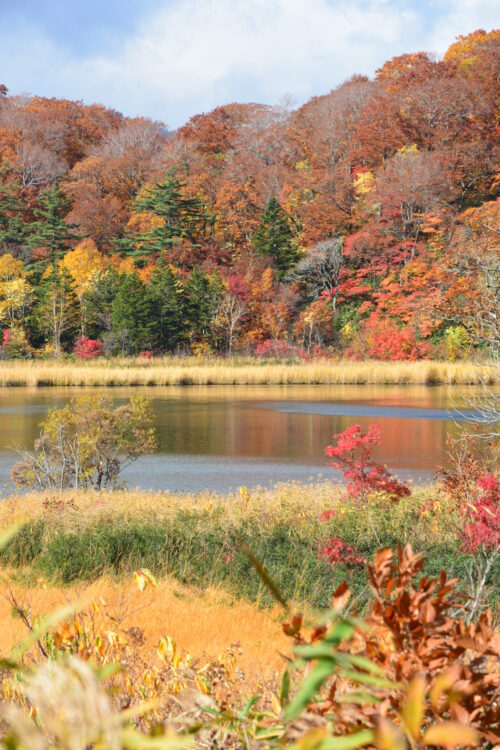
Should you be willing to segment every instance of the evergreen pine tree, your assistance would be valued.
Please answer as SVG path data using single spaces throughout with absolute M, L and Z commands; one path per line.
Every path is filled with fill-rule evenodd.
M 147 212 L 161 219 L 162 224 L 144 232 L 139 232 L 128 230 L 125 237 L 117 242 L 117 249 L 126 255 L 132 256 L 136 265 L 142 265 L 148 256 L 165 256 L 174 243 L 183 240 L 194 242 L 203 222 L 203 208 L 199 200 L 195 198 L 187 198 L 182 195 L 183 182 L 170 170 L 164 180 L 151 186 L 144 188 L 134 202 L 132 209 L 135 213 Z
M 76 225 L 68 223 L 65 219 L 71 207 L 71 203 L 62 193 L 56 179 L 50 189 L 42 192 L 42 200 L 40 208 L 35 209 L 34 213 L 38 220 L 28 225 L 27 229 L 29 233 L 28 242 L 33 247 L 43 247 L 48 249 L 53 272 L 55 272 L 57 262 L 70 248 L 72 240 L 79 239 L 79 235 L 74 232 Z
M 0 249 L 6 252 L 10 252 L 15 254 L 16 249 L 23 245 L 26 237 L 26 230 L 21 218 L 23 210 L 22 202 L 19 197 L 20 191 L 20 186 L 10 181 L 5 180 L 7 173 L 7 168 L 3 165 L 0 169 Z
M 117 291 L 112 306 L 112 328 L 114 338 L 121 353 L 137 353 L 152 346 L 154 324 L 151 301 L 141 280 L 137 274 L 122 274 L 119 279 Z
M 209 342 L 213 337 L 213 323 L 217 310 L 223 287 L 219 275 L 210 277 L 195 267 L 185 285 L 186 305 L 186 315 L 191 341 L 203 340 Z
M 269 201 L 264 212 L 261 223 L 253 238 L 253 245 L 259 254 L 270 257 L 276 269 L 278 278 L 282 278 L 291 267 L 297 262 L 298 256 L 297 251 L 294 245 L 288 217 L 277 199 L 273 197 Z
M 151 301 L 154 326 L 155 345 L 162 351 L 173 351 L 182 340 L 185 330 L 185 314 L 184 295 L 181 282 L 174 275 L 170 267 L 165 266 L 164 262 L 160 260 L 151 277 L 148 287 L 148 295 Z
M 84 308 L 86 320 L 86 333 L 90 338 L 96 339 L 112 329 L 112 312 L 113 302 L 117 293 L 119 281 L 119 275 L 115 269 L 110 268 L 103 272 L 100 272 L 93 277 L 92 282 L 86 291 L 84 292 L 82 304 Z

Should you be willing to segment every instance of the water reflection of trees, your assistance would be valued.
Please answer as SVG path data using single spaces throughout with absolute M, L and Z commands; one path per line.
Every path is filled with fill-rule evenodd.
M 355 421 L 365 428 L 371 422 L 379 422 L 382 427 L 382 445 L 376 450 L 376 459 L 395 467 L 432 470 L 445 460 L 446 436 L 457 429 L 453 423 L 437 420 L 358 417 L 279 412 L 262 404 L 283 399 L 290 400 L 345 401 L 392 406 L 402 405 L 426 408 L 446 408 L 450 401 L 449 389 L 417 387 L 313 387 L 234 388 L 149 389 L 153 397 L 160 453 L 265 458 L 322 464 L 324 447 L 329 444 L 334 433 L 342 431 Z M 0 450 L 13 445 L 30 446 L 37 435 L 44 411 L 39 408 L 55 405 L 71 398 L 76 392 L 19 390 L 0 395 Z M 114 398 L 125 399 L 138 392 L 132 388 L 112 391 Z
M 228 405 L 194 403 L 169 413 L 165 423 L 160 416 L 159 435 L 163 450 L 175 453 L 190 454 L 240 456 L 252 456 L 260 458 L 275 458 L 321 463 L 325 446 L 330 443 L 333 434 L 342 431 L 356 420 L 365 428 L 370 422 L 377 421 L 382 425 L 382 444 L 376 451 L 376 459 L 397 467 L 431 469 L 445 460 L 446 436 L 457 428 L 451 423 L 439 420 L 413 419 L 377 419 L 364 417 L 355 419 L 348 416 L 323 416 L 314 414 L 294 414 L 255 408 L 247 404 Z

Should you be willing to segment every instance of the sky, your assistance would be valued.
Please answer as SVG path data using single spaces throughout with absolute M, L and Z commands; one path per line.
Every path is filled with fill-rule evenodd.
M 145 115 L 176 128 L 192 116 L 231 101 L 275 104 L 287 96 L 298 105 L 315 95 L 325 94 L 355 73 L 371 75 L 389 58 L 407 52 L 426 50 L 441 56 L 456 36 L 481 28 L 488 30 L 500 27 L 500 3 L 496 0 L 0 0 L 0 83 L 4 83 L 12 94 L 26 93 L 103 103 L 130 116 Z

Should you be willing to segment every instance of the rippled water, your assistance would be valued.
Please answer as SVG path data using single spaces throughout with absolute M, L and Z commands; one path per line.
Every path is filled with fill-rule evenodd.
M 192 387 L 99 389 L 120 402 L 139 392 L 147 394 L 153 399 L 159 447 L 157 453 L 143 458 L 129 469 L 126 478 L 129 486 L 179 491 L 214 490 L 225 492 L 243 485 L 252 486 L 293 479 L 306 481 L 320 473 L 325 477 L 333 473 L 325 461 L 324 450 L 333 435 L 355 422 L 364 426 L 377 421 L 382 427 L 382 444 L 377 451 L 377 458 L 391 467 L 401 478 L 410 476 L 418 481 L 431 479 L 437 466 L 446 464 L 446 437 L 459 429 L 457 422 L 474 417 L 467 409 L 464 395 L 473 389 L 458 390 L 447 386 L 202 386 Z M 0 483 L 5 489 L 9 482 L 10 470 L 16 459 L 12 446 L 31 447 L 39 432 L 39 424 L 50 407 L 63 405 L 76 395 L 89 391 L 81 388 L 16 389 L 0 389 Z

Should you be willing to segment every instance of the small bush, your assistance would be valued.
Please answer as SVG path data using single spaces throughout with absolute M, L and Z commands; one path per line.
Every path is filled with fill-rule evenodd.
M 76 341 L 74 349 L 75 358 L 87 360 L 95 359 L 103 354 L 103 347 L 102 343 L 96 340 L 93 340 L 87 337 L 81 337 Z

